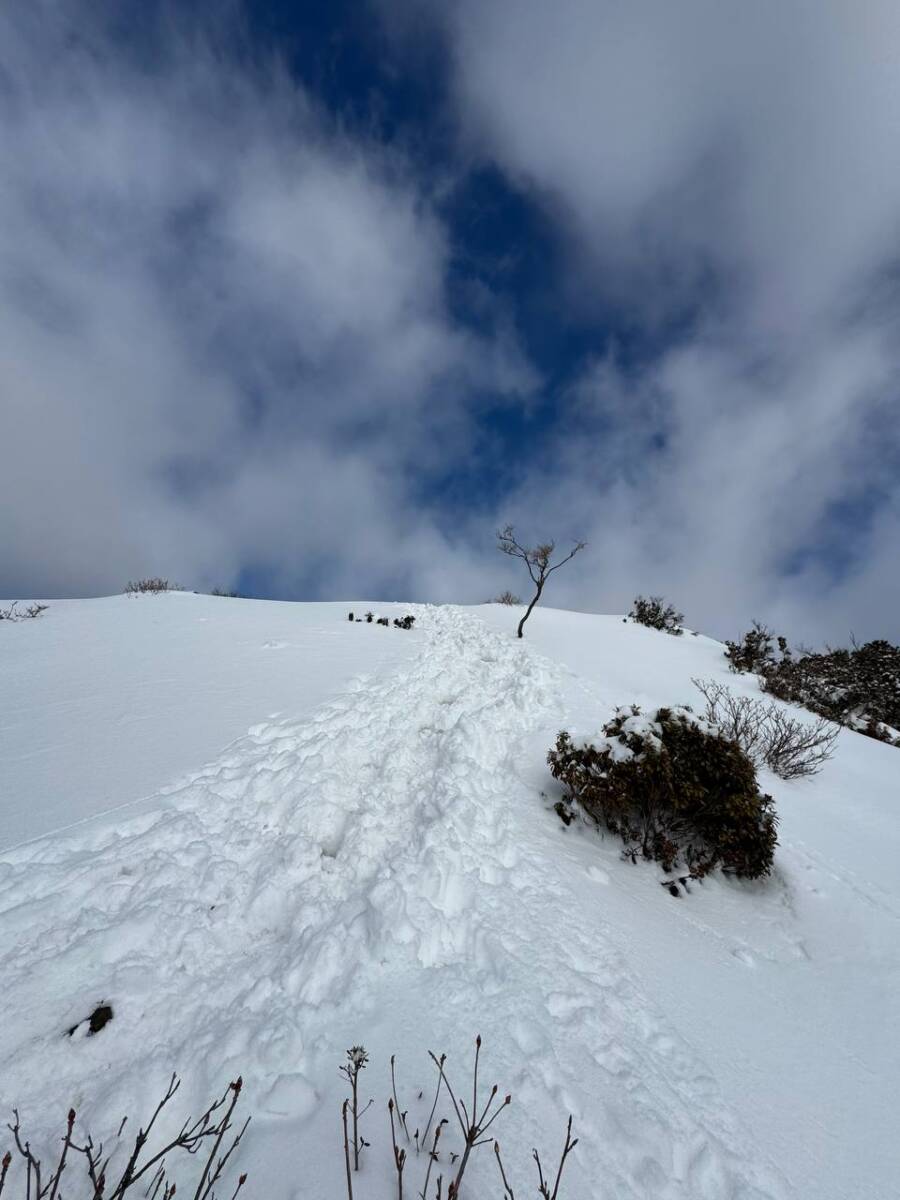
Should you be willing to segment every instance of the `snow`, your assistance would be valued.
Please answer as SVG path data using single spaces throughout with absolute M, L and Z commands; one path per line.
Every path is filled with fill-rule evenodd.
M 377 1101 L 362 1121 L 368 1141 L 355 1200 L 395 1196 L 387 1111 L 392 1052 L 411 1128 L 424 1127 L 436 1083 L 427 1050 L 446 1051 L 451 1079 L 466 1086 L 475 1034 L 483 1036 L 481 1079 L 514 1097 L 494 1128 L 516 1196 L 535 1194 L 531 1146 L 553 1161 L 571 1111 L 579 1144 L 567 1164 L 560 1199 L 885 1200 L 900 1174 L 892 1095 L 900 1066 L 900 750 L 842 731 L 834 758 L 814 780 L 762 779 L 782 818 L 774 878 L 751 885 L 713 877 L 676 901 L 659 884 L 659 868 L 622 862 L 616 841 L 558 821 L 545 756 L 561 727 L 578 737 L 593 736 L 620 705 L 699 704 L 691 677 L 718 678 L 752 695 L 754 680 L 727 674 L 720 644 L 701 636 L 672 637 L 612 618 L 536 609 L 518 642 L 515 612 L 502 607 L 290 605 L 176 595 L 54 603 L 40 619 L 0 630 L 4 676 L 0 794 L 6 845 L 0 865 L 4 1021 L 0 1024 L 0 1109 L 17 1103 L 34 1141 L 45 1144 L 61 1129 L 69 1102 L 95 1132 L 150 1112 L 174 1068 L 184 1077 L 181 1116 L 240 1072 L 253 1121 L 239 1162 L 250 1174 L 247 1196 L 345 1197 L 340 1118 L 346 1048 L 362 1042 L 371 1056 L 360 1087 Z M 462 1197 L 500 1196 L 493 1154 L 482 1146 L 468 1166 Z M 348 623 L 347 609 L 417 615 L 413 632 Z M 112 1003 L 115 1018 L 96 1036 L 65 1036 L 101 1002 Z M 417 1194 L 426 1166 L 410 1149 L 405 1194 Z M 460 1149 L 459 1131 L 446 1127 L 447 1149 Z
M 6 705 L 0 730 L 0 796 L 4 796 L 0 849 L 152 794 L 213 755 L 263 717 L 285 711 L 295 717 L 309 713 L 355 675 L 402 661 L 413 649 L 398 638 L 350 639 L 340 623 L 354 606 L 334 603 L 304 605 L 301 620 L 296 605 L 171 592 L 80 601 L 45 601 L 51 608 L 39 618 L 1 627 L 0 651 Z M 406 607 L 382 604 L 378 614 L 405 615 Z M 378 606 L 357 603 L 356 616 Z

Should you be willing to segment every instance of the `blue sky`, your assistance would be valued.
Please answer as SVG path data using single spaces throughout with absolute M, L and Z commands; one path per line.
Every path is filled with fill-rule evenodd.
M 0 487 L 6 519 L 0 532 L 0 595 L 89 595 L 117 591 L 132 576 L 160 573 L 201 589 L 220 584 L 267 596 L 476 601 L 524 584 L 494 549 L 494 529 L 513 520 L 524 539 L 588 540 L 588 550 L 554 579 L 556 604 L 622 612 L 637 592 L 665 592 L 696 627 L 727 636 L 759 616 L 803 641 L 900 634 L 900 464 L 896 266 L 900 228 L 898 13 L 891 3 L 746 4 L 653 0 L 626 7 L 605 0 L 315 3 L 128 4 L 14 0 L 0 12 L 0 127 L 7 167 L 0 195 Z

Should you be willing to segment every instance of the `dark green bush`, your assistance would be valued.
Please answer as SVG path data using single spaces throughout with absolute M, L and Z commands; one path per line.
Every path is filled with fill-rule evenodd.
M 548 757 L 551 772 L 568 790 L 556 809 L 568 824 L 577 804 L 591 819 L 623 838 L 626 856 L 658 861 L 668 871 L 683 861 L 694 877 L 702 877 L 718 866 L 740 877 L 755 878 L 770 874 L 777 837 L 773 800 L 758 789 L 754 765 L 740 747 L 720 735 L 717 729 L 684 708 L 660 709 L 650 718 L 642 716 L 637 706 L 619 709 L 597 744 L 576 745 L 567 732 L 561 732 Z
M 820 653 L 804 650 L 793 654 L 783 637 L 773 635 L 763 624 L 755 622 L 740 642 L 727 641 L 725 655 L 732 671 L 753 673 L 760 676 L 763 690 L 784 701 L 799 704 L 822 717 L 882 741 L 900 746 L 900 648 L 884 640 L 874 640 L 861 646 L 854 644 L 851 649 L 829 649 Z
M 684 631 L 682 627 L 684 616 L 675 609 L 673 605 L 666 603 L 663 597 L 653 596 L 647 598 L 639 596 L 634 599 L 632 610 L 627 614 L 632 620 L 643 625 L 680 637 Z
M 779 659 L 790 658 L 791 653 L 784 637 L 774 635 L 765 625 L 757 621 L 753 621 L 751 630 L 745 633 L 740 642 L 726 641 L 725 657 L 729 660 L 729 668 L 736 673 L 747 672 L 757 674 L 764 674 L 777 666 Z M 778 652 L 776 657 L 776 645 Z
M 182 585 L 172 583 L 167 579 L 159 577 L 150 577 L 133 581 L 128 581 L 125 588 L 125 595 L 152 594 L 159 594 L 171 591 L 185 591 Z
M 886 742 L 899 743 L 897 732 L 900 728 L 900 648 L 884 640 L 876 640 L 850 649 L 829 650 L 823 653 L 806 653 L 796 657 L 787 657 L 763 673 L 763 689 L 781 699 L 801 704 L 815 713 Z

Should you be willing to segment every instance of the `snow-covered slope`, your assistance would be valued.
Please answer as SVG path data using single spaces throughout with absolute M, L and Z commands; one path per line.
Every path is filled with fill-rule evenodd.
M 54 601 L 40 619 L 1 627 L 0 656 L 3 678 L 3 719 L 0 728 L 0 794 L 3 798 L 0 849 L 151 794 L 212 756 L 262 718 L 284 710 L 296 718 L 311 711 L 357 674 L 404 661 L 413 648 L 398 638 L 348 638 L 341 622 L 352 606 L 340 604 L 294 604 L 241 600 L 173 592 L 160 595 L 118 596 L 94 600 Z M 386 605 L 378 611 L 402 616 L 403 606 Z
M 1 979 L 0 1106 L 18 1103 L 29 1128 L 42 1138 L 59 1129 L 70 1101 L 95 1130 L 150 1110 L 173 1068 L 183 1073 L 185 1105 L 242 1072 L 254 1120 L 242 1159 L 250 1196 L 342 1198 L 339 1064 L 348 1045 L 364 1041 L 371 1055 L 363 1092 L 377 1101 L 364 1120 L 369 1149 L 354 1194 L 357 1200 L 394 1196 L 386 1105 L 390 1054 L 396 1052 L 402 1104 L 422 1126 L 434 1093 L 426 1050 L 447 1051 L 453 1078 L 465 1081 L 473 1035 L 484 1037 L 482 1077 L 514 1095 L 495 1128 L 517 1196 L 534 1194 L 530 1146 L 552 1157 L 571 1111 L 580 1143 L 566 1169 L 563 1198 L 883 1200 L 900 1175 L 892 1102 L 900 1061 L 900 752 L 843 732 L 835 758 L 815 780 L 787 784 L 767 776 L 782 822 L 775 877 L 758 885 L 712 879 L 677 901 L 660 888 L 657 868 L 622 863 L 616 843 L 558 823 L 544 757 L 559 728 L 590 734 L 618 703 L 696 700 L 691 676 L 723 676 L 737 689 L 754 685 L 725 673 L 721 645 L 699 636 L 675 639 L 610 618 L 537 610 L 520 644 L 509 609 L 417 608 L 414 632 L 347 623 L 347 605 L 271 605 L 185 596 L 57 603 L 39 620 L 0 630 L 4 674 L 2 814 L 15 839 L 49 834 L 5 853 L 0 869 Z M 482 1147 L 468 1168 L 464 1196 L 500 1196 L 493 1156 Z M 114 1005 L 114 1020 L 96 1037 L 64 1035 L 101 1000 Z M 405 1194 L 417 1192 L 425 1166 L 411 1153 Z

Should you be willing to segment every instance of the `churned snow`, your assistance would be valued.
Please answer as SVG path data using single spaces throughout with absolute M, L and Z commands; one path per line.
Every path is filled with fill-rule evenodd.
M 182 1075 L 181 1116 L 240 1072 L 252 1121 L 241 1157 L 249 1197 L 342 1200 L 341 1066 L 348 1046 L 363 1043 L 371 1057 L 360 1090 L 377 1101 L 362 1120 L 368 1141 L 355 1200 L 395 1196 L 387 1114 L 392 1052 L 411 1129 L 425 1125 L 435 1082 L 427 1051 L 447 1052 L 450 1078 L 466 1085 L 475 1033 L 483 1037 L 481 1078 L 514 1097 L 494 1128 L 516 1196 L 536 1194 L 531 1147 L 554 1159 L 570 1112 L 580 1141 L 566 1168 L 560 1200 L 847 1200 L 885 1200 L 900 1177 L 894 1095 L 900 1067 L 900 751 L 846 731 L 821 775 L 789 784 L 764 774 L 782 821 L 773 879 L 745 884 L 713 877 L 676 900 L 661 886 L 658 866 L 622 862 L 618 842 L 558 821 L 545 756 L 561 727 L 582 738 L 596 734 L 619 705 L 699 704 L 691 677 L 717 678 L 752 694 L 753 679 L 727 675 L 721 645 L 703 636 L 675 638 L 612 618 L 537 609 L 517 642 L 514 612 L 500 607 L 292 605 L 170 595 L 52 603 L 42 618 L 0 629 L 0 813 L 5 851 L 0 858 L 0 1108 L 17 1106 L 35 1142 L 50 1147 L 71 1103 L 96 1134 L 149 1113 L 174 1069 Z M 472 1156 L 462 1196 L 500 1196 L 493 1154 L 484 1146 Z M 389 616 L 416 614 L 412 632 L 346 621 L 369 606 Z M 113 1005 L 114 1019 L 96 1036 L 66 1034 L 101 1002 Z M 426 1166 L 410 1149 L 404 1194 L 417 1195 Z M 448 1125 L 447 1150 L 460 1149 Z

